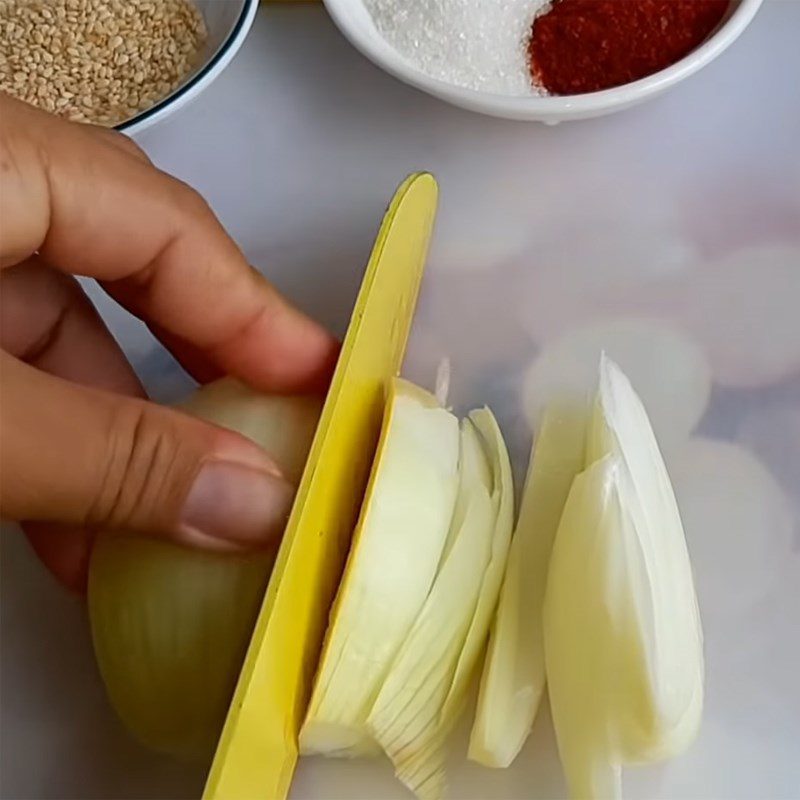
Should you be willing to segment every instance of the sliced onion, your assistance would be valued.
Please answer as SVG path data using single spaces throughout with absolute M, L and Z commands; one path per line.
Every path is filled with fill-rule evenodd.
M 588 406 L 555 403 L 546 410 L 536 435 L 518 520 L 511 546 L 505 577 L 484 665 L 477 710 L 469 746 L 469 758 L 489 767 L 508 767 L 518 754 L 530 732 L 539 706 L 545 683 L 542 623 L 542 608 L 551 549 L 566 498 L 575 475 L 583 469 Z
M 462 424 L 462 454 L 459 495 L 451 527 L 452 543 L 446 553 L 428 599 L 387 678 L 368 720 L 377 740 L 394 763 L 397 775 L 418 797 L 436 800 L 445 794 L 445 741 L 456 725 L 465 704 L 467 690 L 486 639 L 499 591 L 510 543 L 513 508 L 513 486 L 507 448 L 493 415 L 486 409 L 475 411 Z M 488 475 L 470 465 L 482 460 L 484 449 L 491 465 Z
M 460 485 L 447 543 L 437 575 L 423 606 L 391 665 L 371 709 L 367 723 L 373 737 L 394 763 L 397 774 L 418 797 L 437 797 L 442 794 L 444 783 L 443 722 L 440 715 L 477 604 L 484 574 L 490 558 L 496 513 L 492 501 L 492 476 L 485 463 L 485 456 L 477 433 L 469 420 L 462 423 Z
M 587 470 L 575 480 L 560 523 L 552 553 L 544 607 L 545 655 L 551 707 L 562 760 L 572 796 L 590 798 L 620 797 L 620 765 L 669 758 L 685 749 L 697 733 L 703 704 L 703 640 L 690 562 L 675 496 L 644 407 L 621 370 L 607 358 L 603 359 L 595 414 L 587 440 Z
M 450 528 L 458 485 L 459 428 L 457 419 L 439 405 L 434 396 L 402 380 L 394 383 L 371 478 L 342 582 L 335 603 L 308 711 L 300 736 L 301 752 L 353 757 L 376 749 L 366 720 L 391 666 L 419 614 L 433 585 Z
M 556 401 L 586 402 L 594 394 L 597 384 L 597 366 L 602 351 L 619 364 L 637 388 L 646 406 L 659 442 L 666 446 L 683 441 L 701 418 L 708 404 L 711 388 L 710 370 L 702 350 L 684 333 L 662 321 L 640 318 L 618 318 L 578 328 L 546 346 L 529 368 L 524 393 L 524 409 L 535 430 L 545 407 Z
M 610 616 L 619 614 L 625 602 L 614 595 L 612 551 L 621 529 L 620 498 L 614 481 L 620 463 L 611 456 L 594 464 L 575 479 L 563 512 L 550 563 L 544 619 L 545 646 L 548 680 L 548 690 L 560 757 L 572 797 L 584 800 L 612 800 L 621 796 L 621 774 L 619 761 L 615 759 L 605 730 L 615 689 L 611 683 L 615 655 L 610 642 Z

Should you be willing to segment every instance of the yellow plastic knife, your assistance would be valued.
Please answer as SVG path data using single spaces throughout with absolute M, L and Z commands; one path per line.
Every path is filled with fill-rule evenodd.
M 287 796 L 297 758 L 297 735 L 304 714 L 329 611 L 337 587 L 363 496 L 380 430 L 388 380 L 399 372 L 413 315 L 435 215 L 438 190 L 432 175 L 419 174 L 410 176 L 398 190 L 387 211 L 370 258 L 273 573 L 254 631 L 206 784 L 203 800 L 282 800 Z

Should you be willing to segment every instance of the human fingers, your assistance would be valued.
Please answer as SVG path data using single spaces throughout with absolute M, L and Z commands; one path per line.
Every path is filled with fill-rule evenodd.
M 122 351 L 75 279 L 50 269 L 35 258 L 0 273 L 0 346 L 11 355 L 51 374 L 86 385 L 130 396 L 144 397 L 144 390 Z M 88 529 L 51 522 L 25 521 L 22 527 L 39 559 L 59 581 L 73 591 L 84 592 L 94 532 Z
M 145 397 L 144 389 L 120 347 L 75 279 L 51 269 L 35 257 L 0 272 L 0 347 L 13 356 L 46 372 L 77 383 L 131 396 Z
M 284 526 L 294 492 L 266 453 L 243 437 L 141 399 L 81 386 L 44 373 L 1 351 L 0 414 L 4 443 L 0 453 L 0 512 L 10 519 L 60 522 L 95 529 L 122 529 L 166 537 L 182 543 L 225 549 L 257 546 L 278 535 Z
M 16 263 L 38 251 L 47 262 L 62 271 L 94 277 L 135 313 L 202 355 L 209 362 L 265 391 L 300 391 L 320 384 L 331 372 L 336 355 L 336 342 L 319 326 L 295 309 L 248 263 L 199 194 L 90 129 L 53 118 L 5 98 L 0 117 L 0 157 L 4 166 L 4 190 L 0 195 L 2 264 Z
M 89 565 L 96 535 L 94 531 L 78 526 L 63 525 L 57 523 L 28 521 L 20 524 L 36 556 L 60 584 L 76 594 L 85 594 L 87 589 Z

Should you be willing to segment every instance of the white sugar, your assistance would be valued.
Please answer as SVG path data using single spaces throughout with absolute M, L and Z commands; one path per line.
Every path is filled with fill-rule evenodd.
M 528 95 L 541 93 L 533 85 L 529 69 L 527 47 L 534 17 L 541 11 L 547 0 L 363 0 L 378 30 L 399 53 L 428 75 L 452 84 L 477 90 L 512 95 Z

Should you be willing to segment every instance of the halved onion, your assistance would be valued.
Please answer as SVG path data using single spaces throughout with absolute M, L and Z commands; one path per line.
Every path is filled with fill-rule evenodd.
M 90 565 L 88 604 L 96 658 L 110 701 L 127 728 L 149 748 L 184 758 L 201 758 L 210 755 L 216 742 L 275 557 L 275 549 L 247 556 L 221 555 L 191 550 L 163 541 L 128 535 L 100 535 Z M 270 452 L 290 480 L 298 481 L 322 407 L 319 397 L 265 397 L 228 378 L 201 388 L 182 406 L 187 412 L 242 433 Z

